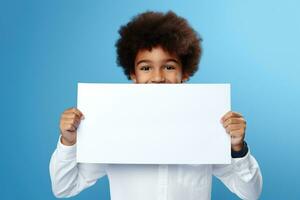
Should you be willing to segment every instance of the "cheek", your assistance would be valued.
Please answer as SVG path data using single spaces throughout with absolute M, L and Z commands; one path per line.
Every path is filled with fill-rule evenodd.
M 175 72 L 167 74 L 167 77 L 166 78 L 173 83 L 181 83 L 182 78 L 182 74 L 178 71 L 175 71 Z
M 177 79 L 180 83 L 182 80 L 182 73 L 180 72 L 178 73 L 177 74 Z
M 150 78 L 150 73 L 137 72 L 136 70 L 136 77 L 137 83 L 143 83 L 147 82 Z

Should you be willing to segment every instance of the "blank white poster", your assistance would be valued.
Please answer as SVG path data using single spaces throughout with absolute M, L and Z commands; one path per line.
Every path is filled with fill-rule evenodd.
M 221 117 L 231 109 L 230 100 L 230 84 L 111 84 L 89 83 L 78 83 L 78 92 L 77 107 L 84 114 L 85 119 L 81 121 L 77 134 L 77 162 L 90 163 L 138 164 L 229 164 L 231 160 L 231 151 L 230 138 L 220 121 Z

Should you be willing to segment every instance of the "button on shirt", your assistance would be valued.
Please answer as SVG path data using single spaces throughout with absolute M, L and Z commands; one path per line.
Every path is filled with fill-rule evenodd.
M 255 159 L 249 152 L 242 158 L 232 158 L 232 163 L 225 165 L 162 165 L 106 164 L 98 164 L 76 163 L 76 144 L 72 146 L 65 146 L 59 140 L 57 147 L 52 156 L 50 162 L 50 174 L 53 192 L 56 197 L 69 197 L 74 196 L 83 190 L 95 184 L 98 179 L 106 175 L 108 176 L 110 187 L 111 200 L 207 200 L 211 199 L 212 174 L 220 179 L 228 189 L 242 199 L 258 199 L 262 189 L 262 176 L 258 164 Z

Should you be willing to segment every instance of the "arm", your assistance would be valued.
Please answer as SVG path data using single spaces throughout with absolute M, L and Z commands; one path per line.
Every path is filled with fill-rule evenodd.
M 213 165 L 213 169 L 212 173 L 226 185 L 228 189 L 242 199 L 246 199 L 253 200 L 258 199 L 261 193 L 262 189 L 262 177 L 260 169 L 258 164 L 254 157 L 251 154 L 246 145 L 245 144 L 246 151 L 244 149 L 239 152 L 247 154 L 242 157 L 238 158 L 237 153 L 234 154 L 236 158 L 232 158 L 231 164 L 227 165 Z
M 95 164 L 77 163 L 76 160 L 76 143 L 77 129 L 81 120 L 85 118 L 82 113 L 78 109 L 74 108 L 71 108 L 64 111 L 61 116 L 60 123 L 60 130 L 61 134 L 56 149 L 52 155 L 49 168 L 50 172 L 50 176 L 52 185 L 52 191 L 56 197 L 69 197 L 73 196 L 77 194 L 86 188 L 91 186 L 96 183 L 97 179 L 105 175 L 105 171 L 106 165 Z
M 240 113 L 229 111 L 222 117 L 221 121 L 226 131 L 231 137 L 231 144 L 232 154 L 231 152 L 232 161 L 230 165 L 217 165 L 213 166 L 213 174 L 218 178 L 233 192 L 243 199 L 258 199 L 261 193 L 262 189 L 262 176 L 257 162 L 248 149 L 247 144 L 244 142 L 246 126 L 246 121 Z
M 53 194 L 58 198 L 75 196 L 83 190 L 95 184 L 98 179 L 102 177 L 106 174 L 105 169 L 106 165 L 100 164 L 76 163 L 76 144 L 69 146 L 62 144 L 60 138 L 56 149 L 52 155 L 49 168 Z

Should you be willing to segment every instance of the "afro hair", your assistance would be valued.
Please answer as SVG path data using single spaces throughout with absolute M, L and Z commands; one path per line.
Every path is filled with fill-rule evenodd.
M 131 80 L 130 75 L 134 70 L 134 62 L 138 51 L 146 49 L 150 50 L 154 47 L 160 46 L 169 53 L 177 55 L 182 63 L 183 69 L 183 73 L 186 73 L 190 78 L 198 70 L 198 66 L 202 51 L 201 43 L 202 39 L 194 29 L 188 24 L 187 20 L 178 16 L 173 12 L 169 10 L 167 13 L 148 11 L 143 13 L 134 16 L 127 24 L 120 27 L 119 32 L 120 38 L 117 40 L 115 45 L 117 50 L 117 64 L 124 69 L 123 70 L 128 79 Z

